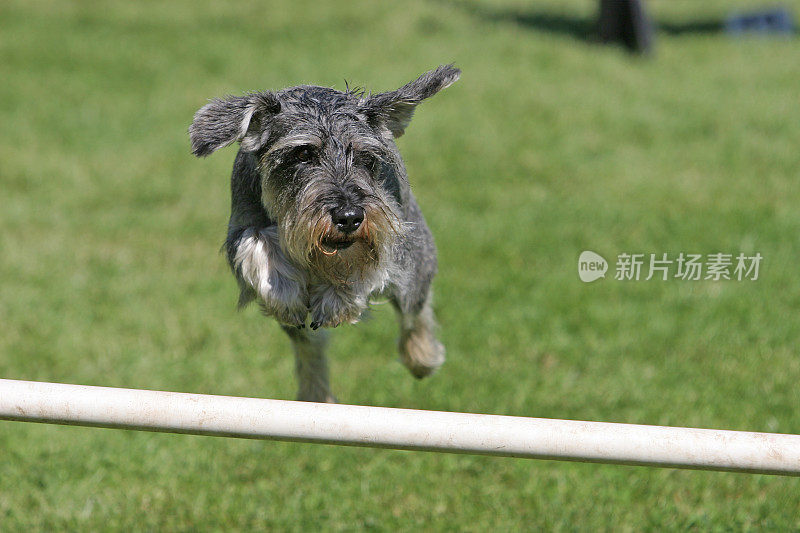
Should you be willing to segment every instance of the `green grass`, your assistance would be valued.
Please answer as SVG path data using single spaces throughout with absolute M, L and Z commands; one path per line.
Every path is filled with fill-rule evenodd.
M 437 376 L 417 383 L 397 361 L 395 320 L 388 306 L 377 306 L 370 322 L 336 330 L 331 354 L 334 391 L 346 403 L 533 416 L 800 433 L 800 210 L 800 77 L 797 39 L 731 39 L 722 33 L 659 32 L 655 56 L 646 60 L 581 38 L 595 2 L 471 2 L 352 3 L 328 6 L 302 0 L 278 5 L 183 2 L 3 2 L 0 12 L 0 377 L 275 398 L 294 398 L 290 347 L 277 326 L 253 310 L 235 313 L 236 287 L 219 250 L 225 232 L 232 147 L 204 161 L 190 157 L 186 129 L 194 111 L 211 96 L 306 83 L 344 87 L 344 80 L 376 90 L 393 89 L 439 63 L 455 61 L 464 71 L 460 82 L 421 107 L 400 143 L 415 190 L 441 249 L 436 304 L 449 359 Z M 799 530 L 800 486 L 794 478 L 460 456 L 168 435 L 2 422 L 0 426 L 0 530 L 537 530 Z M 756 282 L 579 282 L 576 259 L 585 248 L 612 258 L 623 252 L 760 252 L 765 259 Z M 649 1 L 657 20 L 674 25 L 719 18 L 749 1 Z M 524 21 L 537 12 L 561 16 L 557 32 Z

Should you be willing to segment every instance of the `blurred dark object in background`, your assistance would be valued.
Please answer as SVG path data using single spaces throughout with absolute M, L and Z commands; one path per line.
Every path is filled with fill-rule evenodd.
M 652 24 L 645 11 L 641 0 L 600 0 L 599 27 L 599 36 L 602 43 L 620 43 L 633 53 L 647 53 L 652 50 L 654 33 Z
M 726 20 L 725 27 L 726 31 L 732 35 L 772 34 L 785 35 L 793 34 L 795 30 L 794 20 L 790 11 L 784 8 L 773 8 L 745 13 L 739 13 L 732 15 Z

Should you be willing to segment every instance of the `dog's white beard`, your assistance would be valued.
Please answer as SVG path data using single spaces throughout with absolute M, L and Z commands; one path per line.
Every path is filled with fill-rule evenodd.
M 396 274 L 389 246 L 385 242 L 383 252 L 375 260 L 359 265 L 367 253 L 367 243 L 360 242 L 331 256 L 321 256 L 318 260 L 329 264 L 320 269 L 318 264 L 308 270 L 297 267 L 285 254 L 280 244 L 277 225 L 263 228 L 249 228 L 244 231 L 236 247 L 233 264 L 242 286 L 240 307 L 256 299 L 266 314 L 276 317 L 280 322 L 293 325 L 301 325 L 305 322 L 307 314 L 311 314 L 312 323 L 328 326 L 344 322 L 356 323 L 369 304 L 370 295 L 382 292 L 389 283 L 397 283 Z

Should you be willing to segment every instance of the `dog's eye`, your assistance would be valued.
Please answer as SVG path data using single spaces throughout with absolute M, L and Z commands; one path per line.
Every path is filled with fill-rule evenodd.
M 294 154 L 294 158 L 299 162 L 309 162 L 313 157 L 313 150 L 308 146 L 302 146 L 297 149 Z
M 367 153 L 357 153 L 354 157 L 354 164 L 366 168 L 369 172 L 374 172 L 376 168 L 377 164 L 377 158 L 371 154 Z

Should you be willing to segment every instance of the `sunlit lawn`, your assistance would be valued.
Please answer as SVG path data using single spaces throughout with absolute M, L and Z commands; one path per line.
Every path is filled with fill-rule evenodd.
M 236 287 L 219 250 L 226 231 L 232 147 L 201 161 L 190 156 L 186 129 L 195 110 L 211 96 L 306 83 L 344 87 L 345 81 L 379 91 L 395 88 L 438 64 L 455 61 L 464 71 L 460 82 L 421 106 L 400 142 L 414 188 L 441 250 L 435 302 L 449 359 L 437 376 L 418 383 L 396 359 L 396 321 L 389 306 L 376 306 L 369 322 L 336 330 L 331 352 L 334 391 L 344 403 L 562 418 L 800 433 L 800 209 L 800 50 L 795 39 L 734 39 L 691 22 L 723 19 L 734 6 L 753 6 L 753 2 L 650 1 L 655 16 L 669 31 L 658 32 L 654 57 L 644 60 L 584 38 L 593 17 L 594 1 L 549 2 L 261 3 L 5 2 L 0 9 L 0 376 L 9 378 L 290 399 L 295 395 L 289 343 L 277 326 L 252 309 L 236 313 Z M 88 429 L 1 422 L 0 427 L 0 530 L 483 530 L 800 529 L 800 487 L 794 478 L 444 455 Z M 763 260 L 757 281 L 614 281 L 614 261 L 620 253 L 761 253 Z M 591 249 L 612 262 L 607 279 L 585 285 L 577 277 L 577 257 Z

